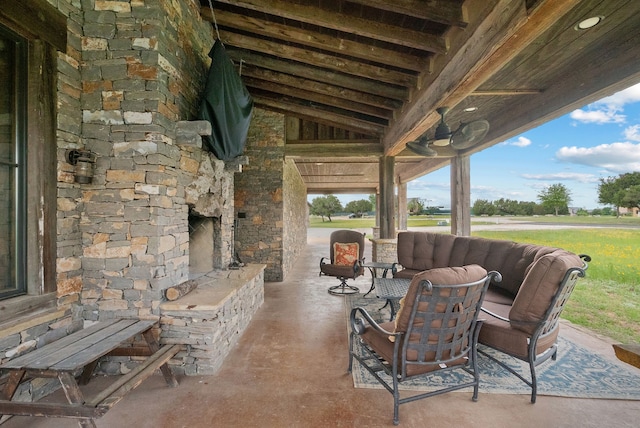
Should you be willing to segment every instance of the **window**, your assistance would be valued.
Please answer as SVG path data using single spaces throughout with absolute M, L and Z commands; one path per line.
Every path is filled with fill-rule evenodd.
M 26 230 L 26 188 L 25 184 L 26 138 L 26 85 L 25 76 L 27 76 L 27 41 L 0 25 L 0 87 L 4 90 L 0 91 L 0 299 L 27 293 L 27 287 L 25 277 L 26 248 L 25 244 Z

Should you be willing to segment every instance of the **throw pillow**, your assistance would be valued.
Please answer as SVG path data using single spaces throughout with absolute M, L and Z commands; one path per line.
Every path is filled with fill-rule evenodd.
M 359 257 L 359 243 L 339 243 L 335 242 L 334 245 L 334 264 L 342 266 L 353 266 Z

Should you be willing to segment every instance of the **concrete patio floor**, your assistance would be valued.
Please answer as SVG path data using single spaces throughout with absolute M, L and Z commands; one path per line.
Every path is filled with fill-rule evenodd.
M 310 229 L 308 243 L 296 266 L 283 283 L 265 283 L 265 302 L 219 372 L 215 376 L 179 378 L 178 388 L 167 388 L 161 375 L 153 376 L 96 422 L 98 427 L 174 428 L 185 427 L 376 427 L 392 426 L 392 397 L 386 390 L 354 389 L 351 375 L 347 373 L 347 327 L 343 297 L 329 295 L 326 290 L 337 281 L 329 277 L 318 277 L 319 258 L 328 255 L 328 230 Z M 504 395 L 483 393 L 481 389 L 478 402 L 472 402 L 470 392 L 454 392 L 403 405 L 400 409 L 400 426 L 407 428 L 429 426 L 460 427 L 638 427 L 640 415 L 640 401 L 580 399 L 539 396 L 536 404 L 531 404 L 528 395 Z M 616 359 L 610 342 L 564 322 L 560 333 L 609 358 Z M 74 420 L 13 417 L 2 428 L 78 427 Z M 371 280 L 368 274 L 354 282 L 364 291 L 368 290 Z M 87 387 L 96 389 L 104 380 L 96 377 Z M 372 260 L 369 247 L 367 260 Z

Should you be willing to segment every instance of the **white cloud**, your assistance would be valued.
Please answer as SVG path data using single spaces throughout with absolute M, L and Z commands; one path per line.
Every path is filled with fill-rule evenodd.
M 609 172 L 616 173 L 622 173 L 636 171 L 640 171 L 640 144 L 636 144 L 629 142 L 618 142 L 610 144 L 604 144 L 589 148 L 580 148 L 575 146 L 569 147 L 563 147 L 556 152 L 556 156 L 560 161 L 602 168 Z
M 521 136 L 520 136 L 517 141 L 513 142 L 508 142 L 508 144 L 513 146 L 520 147 L 526 147 L 532 144 L 531 140 L 525 137 Z
M 610 108 L 621 109 L 624 105 L 640 101 L 640 83 L 623 90 L 618 92 L 608 97 L 606 97 L 592 104 L 593 105 L 604 105 Z
M 583 183 L 590 183 L 597 182 L 598 178 L 593 174 L 562 172 L 557 173 L 539 174 L 523 174 L 522 177 L 528 179 L 532 180 L 545 181 L 577 181 Z
M 626 89 L 604 98 L 587 106 L 585 109 L 577 109 L 570 113 L 570 117 L 578 122 L 602 124 L 609 123 L 624 123 L 627 117 L 621 113 L 626 104 L 634 103 L 640 101 L 640 83 Z
M 617 109 L 600 109 L 602 110 L 590 109 L 586 110 L 578 109 L 570 113 L 571 118 L 580 122 L 587 123 L 605 124 L 606 123 L 624 123 L 626 119 L 626 116 L 619 114 Z
M 632 141 L 636 141 L 640 142 L 640 125 L 634 125 L 625 129 L 624 134 L 626 139 Z

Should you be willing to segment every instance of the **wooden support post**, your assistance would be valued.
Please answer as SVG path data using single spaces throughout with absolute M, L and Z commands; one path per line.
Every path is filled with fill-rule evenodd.
M 451 159 L 451 233 L 458 236 L 470 236 L 470 168 L 470 157 L 458 155 Z
M 398 183 L 397 207 L 398 215 L 398 230 L 407 230 L 408 224 L 408 211 L 407 207 L 408 203 L 407 196 L 407 183 Z
M 384 156 L 380 158 L 379 178 L 380 188 L 380 238 L 385 239 L 394 239 L 396 234 L 395 227 L 395 216 L 394 179 L 394 167 L 395 157 L 389 156 Z

